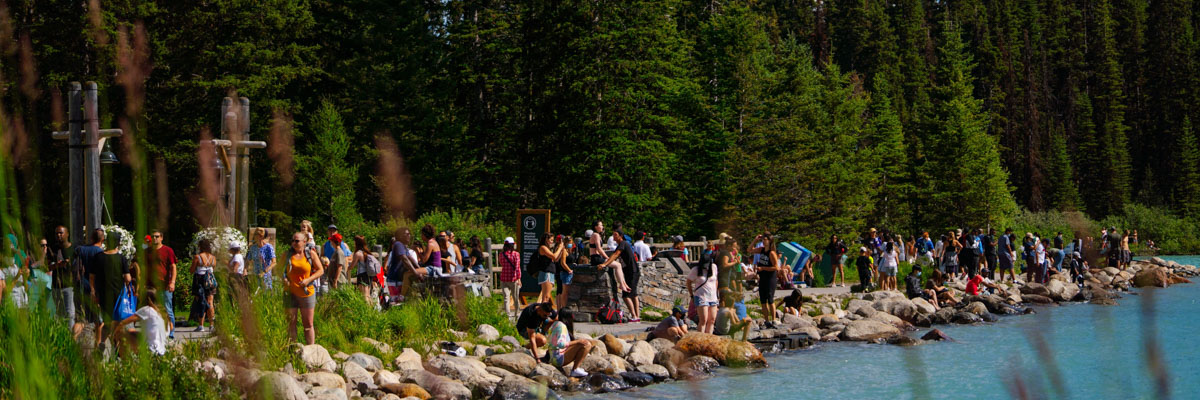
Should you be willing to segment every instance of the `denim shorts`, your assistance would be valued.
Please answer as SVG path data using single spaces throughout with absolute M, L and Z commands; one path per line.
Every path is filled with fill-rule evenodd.
M 539 272 L 538 275 L 538 284 L 549 283 L 555 283 L 554 272 Z
M 713 306 L 717 306 L 718 302 L 716 301 L 706 302 L 708 301 L 702 301 L 702 299 L 698 296 L 693 296 L 693 303 L 698 307 Z
M 573 277 L 573 273 L 561 272 L 558 273 L 558 278 L 563 285 L 568 285 L 572 284 Z

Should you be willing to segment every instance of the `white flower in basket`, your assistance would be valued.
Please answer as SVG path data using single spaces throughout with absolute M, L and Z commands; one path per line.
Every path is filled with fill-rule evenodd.
M 229 252 L 231 245 L 235 244 L 244 251 L 246 246 L 247 241 L 243 233 L 236 229 L 231 227 L 211 227 L 199 231 L 194 235 L 192 240 L 188 247 L 188 254 L 193 255 L 199 253 L 199 244 L 201 240 L 208 239 L 212 246 L 213 255 L 217 258 L 219 265 L 227 264 L 231 256 Z
M 119 253 L 132 261 L 136 256 L 137 249 L 134 243 L 133 234 L 119 225 L 101 225 L 101 229 L 105 232 L 106 236 L 110 237 L 115 234 L 120 234 L 120 239 L 118 249 Z M 104 246 L 102 243 L 102 249 Z

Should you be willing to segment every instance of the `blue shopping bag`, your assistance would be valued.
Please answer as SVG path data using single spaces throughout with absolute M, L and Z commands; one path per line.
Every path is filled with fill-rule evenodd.
M 113 311 L 113 321 L 122 321 L 136 313 L 137 298 L 132 289 L 131 285 L 126 284 L 117 300 L 116 305 Z

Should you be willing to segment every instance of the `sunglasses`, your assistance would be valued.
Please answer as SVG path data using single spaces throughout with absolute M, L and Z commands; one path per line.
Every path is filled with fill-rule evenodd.
M 163 236 L 159 235 L 152 235 L 152 238 L 160 238 Z
M 294 243 L 299 243 L 303 241 L 304 240 L 295 239 L 291 242 Z

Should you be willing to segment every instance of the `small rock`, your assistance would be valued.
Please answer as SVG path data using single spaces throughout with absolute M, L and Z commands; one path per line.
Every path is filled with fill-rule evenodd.
M 611 334 L 606 334 L 600 338 L 600 341 L 604 343 L 607 353 L 619 356 L 624 356 L 625 346 L 624 340 L 617 338 Z
M 361 382 L 369 382 L 374 384 L 374 380 L 373 375 L 357 363 L 347 362 L 342 364 L 342 372 L 345 379 L 351 386 L 356 387 Z
M 422 400 L 426 400 L 432 397 L 426 390 L 415 384 L 411 383 L 387 383 L 389 384 L 380 385 L 381 390 L 387 393 L 406 398 L 413 397 Z
M 421 355 L 410 348 L 404 348 L 401 353 L 393 360 L 393 364 L 398 371 L 402 371 L 423 370 Z
M 719 364 L 717 360 L 711 357 L 702 355 L 696 355 L 689 358 L 680 369 L 680 375 L 686 378 L 692 378 L 711 373 Z
M 954 341 L 954 340 L 938 329 L 932 329 L 920 338 L 923 340 L 930 341 L 941 341 L 945 340 Z
M 381 369 L 376 371 L 373 377 L 375 384 L 381 386 L 390 383 L 401 383 L 401 378 L 395 374 L 389 371 Z
M 898 334 L 900 335 L 895 335 L 886 339 L 886 343 L 890 344 L 905 347 L 920 345 L 924 342 L 919 339 L 913 338 L 903 334 Z
M 380 353 L 378 354 L 386 355 L 392 352 L 391 346 L 385 343 L 366 337 L 364 337 L 359 340 L 366 343 L 376 349 Z
M 361 352 L 352 354 L 345 362 L 358 364 L 368 371 L 373 372 L 383 369 L 382 361 L 375 357 Z
M 606 345 L 602 341 L 593 339 L 589 341 L 593 344 L 593 346 L 590 351 L 589 356 L 600 357 L 606 356 L 608 354 Z
M 988 312 L 988 309 L 984 303 L 977 301 L 971 303 L 964 307 L 961 311 L 963 311 L 978 315 Z
M 614 354 L 608 354 L 606 357 L 611 365 L 614 372 L 619 373 L 624 372 L 629 370 L 629 367 L 626 361 L 621 357 Z
M 575 339 L 578 340 L 582 339 L 585 340 L 593 340 L 594 338 L 590 335 L 586 333 L 581 333 L 581 332 L 575 334 Z
M 332 355 L 333 358 L 340 361 L 344 361 L 349 358 L 349 355 L 343 352 L 339 351 Z
M 556 399 L 559 397 L 553 391 L 544 385 L 528 378 L 513 374 L 509 374 L 498 384 L 494 394 L 490 399 L 497 400 L 510 400 L 535 398 L 548 399 Z
M 874 320 L 864 319 L 865 320 L 852 321 L 847 324 L 845 330 L 841 332 L 840 338 L 844 340 L 855 341 L 867 341 L 889 337 L 900 333 L 899 329 L 892 325 Z
M 619 373 L 622 378 L 626 382 L 633 386 L 640 387 L 648 386 L 655 381 L 655 378 L 647 373 L 630 371 Z
M 457 357 L 446 355 L 440 355 L 430 359 L 428 363 L 432 367 L 442 372 L 446 377 L 461 381 L 477 395 L 490 398 L 501 378 L 487 372 L 485 363 L 470 357 Z
M 347 387 L 345 379 L 341 376 L 332 372 L 318 371 L 304 374 L 299 376 L 298 381 L 303 383 L 307 383 L 315 387 L 327 387 L 338 388 L 345 390 Z
M 468 335 L 466 332 L 457 331 L 452 329 L 447 329 L 447 333 L 449 336 L 454 338 L 458 340 L 463 340 L 467 339 Z
M 476 345 L 472 351 L 472 355 L 482 358 L 488 357 L 493 355 L 496 353 L 492 347 L 484 345 Z
M 656 352 L 653 346 L 648 341 L 634 341 L 625 359 L 632 365 L 637 366 L 650 365 L 654 363 L 654 356 Z
M 506 354 L 494 355 L 486 359 L 486 365 L 497 367 L 511 372 L 521 376 L 528 376 L 533 372 L 536 366 L 537 362 L 533 357 L 522 353 L 508 353 Z
M 606 393 L 626 390 L 630 388 L 631 386 L 619 377 L 602 373 L 596 373 L 589 376 L 587 381 L 594 389 L 598 393 Z
M 657 338 L 650 341 L 649 343 L 653 349 L 656 354 L 665 350 L 671 348 L 675 347 L 675 343 L 667 339 L 663 338 Z
M 666 367 L 660 365 L 654 364 L 647 365 L 637 366 L 637 371 L 647 374 L 654 378 L 654 380 L 660 382 L 670 378 L 670 374 Z
M 348 400 L 347 392 L 343 389 L 324 387 L 316 387 L 309 394 L 309 400 Z
M 301 359 L 305 364 L 309 370 L 319 370 L 334 371 L 336 368 L 336 364 L 331 357 L 329 353 L 323 346 L 316 344 L 310 345 L 295 345 L 294 351 Z
M 612 372 L 613 367 L 607 356 L 608 355 L 598 356 L 594 356 L 588 355 L 580 365 L 580 368 L 589 373 L 603 373 Z
M 446 377 L 437 375 L 423 370 L 417 370 L 408 373 L 403 380 L 408 383 L 414 383 L 428 391 L 434 398 L 441 399 L 468 400 L 472 398 L 472 394 L 471 390 L 461 383 Z
M 544 363 L 538 363 L 531 375 L 535 380 L 556 390 L 564 388 L 570 383 L 570 379 L 563 374 L 560 370 L 551 365 Z
M 1043 295 L 1031 294 L 1023 294 L 1022 297 L 1025 301 L 1032 303 L 1041 304 L 1051 304 L 1055 302 L 1049 297 Z
M 255 384 L 253 389 L 248 392 L 248 398 L 253 399 L 299 400 L 306 400 L 308 397 L 294 378 L 282 372 L 267 372 L 261 376 Z
M 503 336 L 500 341 L 511 345 L 513 349 L 521 348 L 522 346 L 519 340 L 511 336 Z
M 954 313 L 952 317 L 951 322 L 958 324 L 970 324 L 983 322 L 982 318 L 975 314 L 963 311 L 959 311 Z
M 498 330 L 494 327 L 490 325 L 486 324 L 480 324 L 476 329 L 476 335 L 483 341 L 487 342 L 491 342 L 496 341 L 500 339 L 500 335 Z

